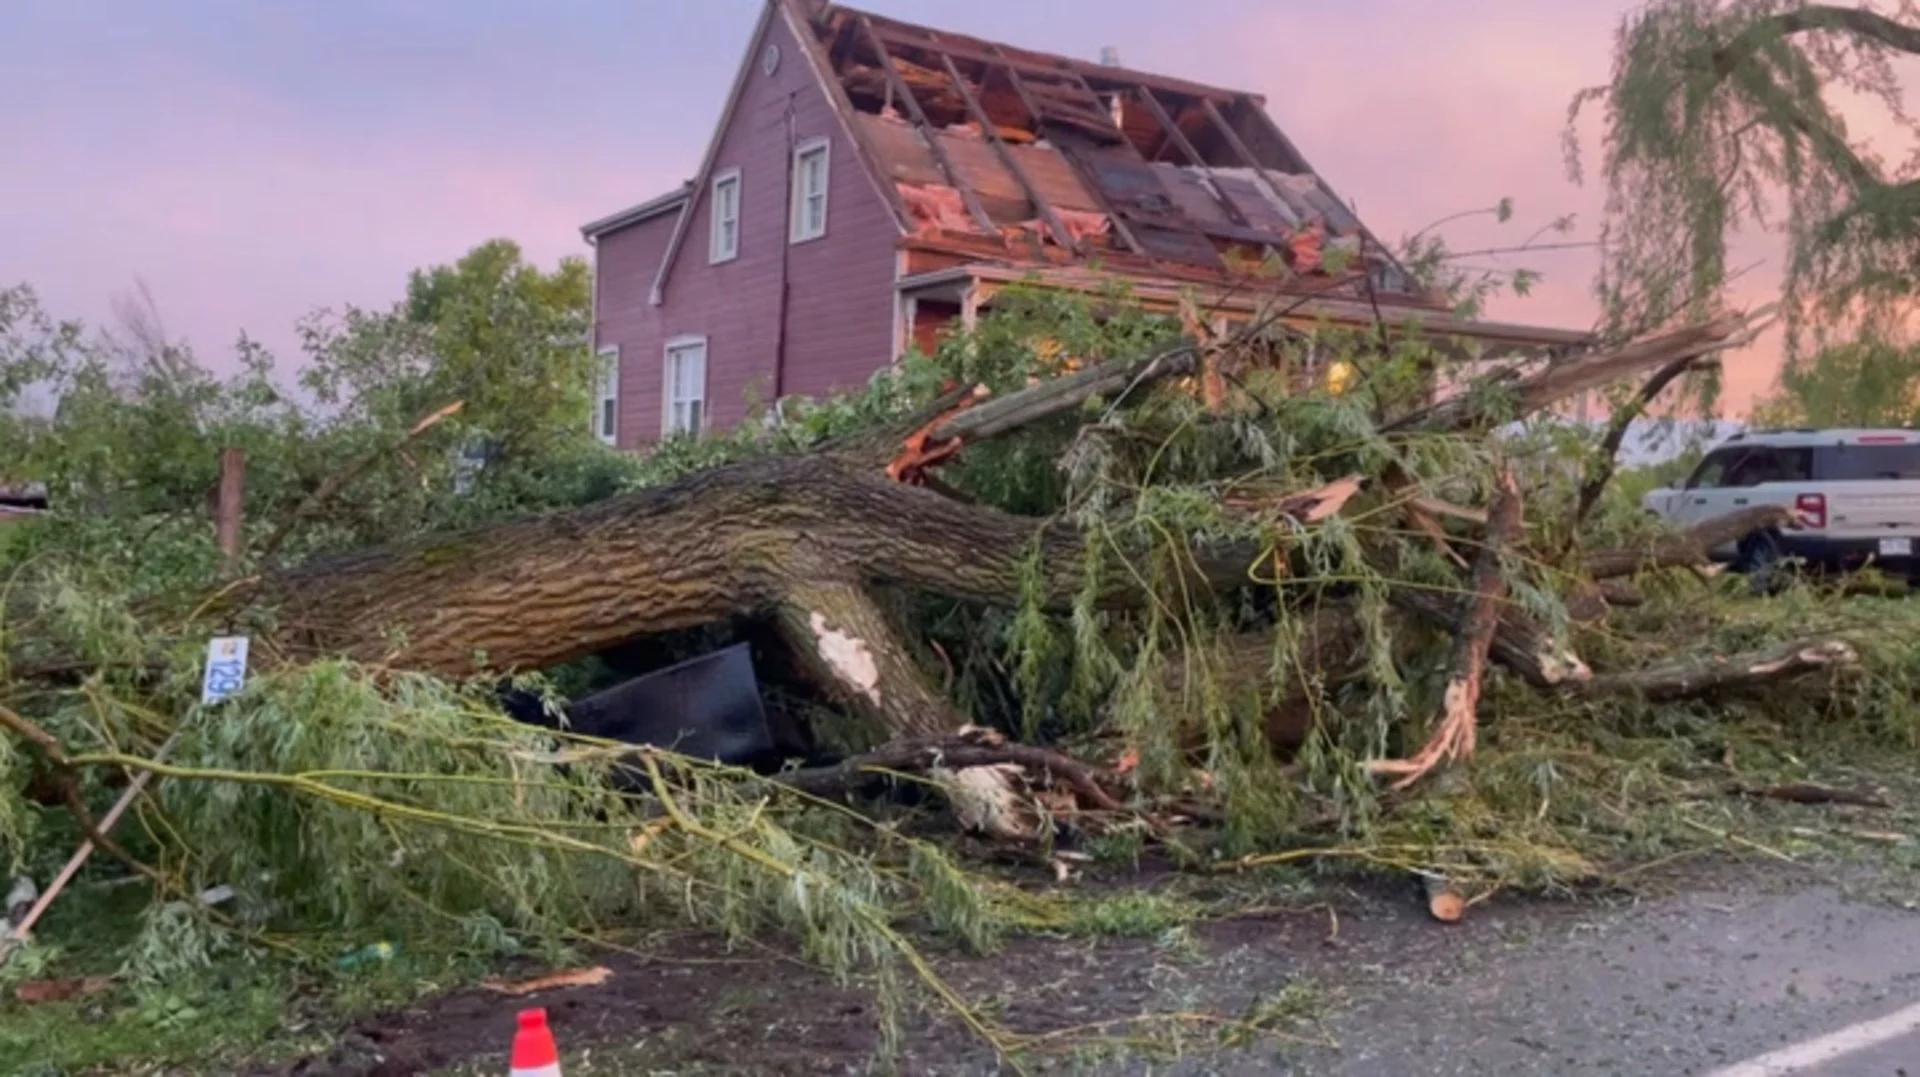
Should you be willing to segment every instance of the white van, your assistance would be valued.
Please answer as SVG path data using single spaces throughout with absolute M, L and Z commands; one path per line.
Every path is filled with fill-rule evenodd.
M 1756 505 L 1781 505 L 1794 511 L 1799 526 L 1784 531 L 1760 533 L 1712 552 L 1715 558 L 1749 574 L 1764 574 L 1785 558 L 1817 570 L 1850 571 L 1871 563 L 1912 580 L 1920 574 L 1914 551 L 1920 538 L 1920 431 L 1899 429 L 1811 429 L 1736 434 L 1710 451 L 1680 488 L 1654 490 L 1643 499 L 1644 508 L 1682 527 Z

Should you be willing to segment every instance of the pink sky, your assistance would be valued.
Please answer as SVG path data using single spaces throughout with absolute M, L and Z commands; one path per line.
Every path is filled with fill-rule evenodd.
M 451 260 L 487 237 L 511 236 L 542 262 L 585 251 L 577 225 L 670 187 L 695 170 L 758 7 L 758 0 L 704 0 L 649 14 L 608 2 L 553 7 L 536 19 L 505 0 L 397 5 L 350 0 L 315 11 L 201 0 L 199 21 L 121 0 L 87 18 L 56 0 L 20 0 L 0 20 L 0 96 L 37 105 L 0 110 L 0 143 L 10 147 L 0 180 L 0 282 L 31 281 L 60 315 L 104 319 L 112 296 L 146 279 L 172 332 L 217 356 L 243 328 L 292 359 L 294 319 L 315 306 L 396 298 L 411 267 Z M 1224 0 L 1184 5 L 1171 23 L 1159 0 L 979 0 L 972 4 L 867 0 L 874 11 L 1087 58 L 1114 44 L 1128 65 L 1263 92 L 1278 123 L 1383 238 L 1396 238 L 1442 217 L 1512 197 L 1519 215 L 1504 228 L 1479 220 L 1445 230 L 1458 249 L 1510 244 L 1554 216 L 1578 214 L 1576 239 L 1593 237 L 1603 192 L 1567 181 L 1559 140 L 1570 97 L 1607 76 L 1613 30 L 1626 0 L 1356 0 L 1340 5 Z M 1505 319 L 1584 328 L 1593 318 L 1590 251 L 1526 257 L 1546 278 L 1530 299 L 1503 301 L 1493 313 Z M 1773 356 L 1765 347 L 1730 363 L 1730 403 L 1739 406 L 1771 381 Z M 1750 236 L 1742 260 L 1766 259 L 1740 297 L 1763 302 L 1777 281 L 1777 246 Z

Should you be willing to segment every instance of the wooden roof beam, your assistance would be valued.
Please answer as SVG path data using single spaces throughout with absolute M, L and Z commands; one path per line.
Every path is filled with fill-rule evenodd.
M 1144 257 L 1152 258 L 1149 252 L 1107 199 L 1093 178 L 1082 176 L 1083 185 L 1110 221 L 1115 232 L 1130 250 Z M 1009 83 L 1027 111 L 1036 130 L 1044 124 L 1043 114 L 1014 67 L 1001 54 L 997 46 L 991 48 L 997 59 L 988 62 L 995 65 L 1007 76 Z
M 1180 129 L 1175 119 L 1149 89 L 1143 86 L 1137 89 L 1137 95 L 1165 131 L 1166 136 L 1201 174 L 1202 181 L 1229 218 L 1239 225 L 1250 227 L 1250 219 L 1219 183 L 1212 169 Z
M 1281 193 L 1281 184 L 1253 153 L 1212 100 L 1202 99 L 1202 107 L 1210 121 L 1234 154 L 1242 160 L 1246 167 L 1251 168 L 1261 183 L 1269 189 L 1270 196 L 1281 206 L 1289 205 Z
M 1057 243 L 1078 255 L 1084 253 L 1081 244 L 1075 240 L 1052 204 L 1002 137 L 998 129 L 959 70 L 952 57 L 943 51 L 929 48 L 937 52 L 947 74 L 954 84 L 971 117 L 982 128 L 983 136 L 994 149 L 1002 163 L 1014 177 L 1053 235 Z
M 862 12 L 857 19 L 860 27 L 877 54 L 886 77 L 891 94 L 903 102 L 909 117 L 921 133 L 938 165 L 950 184 L 960 195 L 970 214 L 983 231 L 991 235 L 999 236 L 1001 231 L 986 212 L 975 191 L 964 180 L 944 148 L 938 131 L 929 121 L 911 88 L 900 74 L 889 51 L 874 28 L 869 17 Z
M 1257 125 L 1302 172 L 1319 175 L 1298 148 L 1261 105 L 1251 97 L 1244 95 L 1233 104 L 1238 110 L 1251 113 Z M 1355 214 L 1366 244 L 1373 249 L 1371 253 L 1404 277 L 1411 276 L 1397 254 L 1375 236 L 1362 220 Z M 1337 197 L 1323 182 L 1323 187 L 1330 197 Z

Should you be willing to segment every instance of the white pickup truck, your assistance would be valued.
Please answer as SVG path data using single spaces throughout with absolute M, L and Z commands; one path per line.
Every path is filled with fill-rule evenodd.
M 1760 533 L 1713 552 L 1716 559 L 1754 577 L 1770 578 L 1777 565 L 1789 559 L 1814 570 L 1847 571 L 1869 564 L 1920 581 L 1920 562 L 1915 559 L 1916 542 L 1920 542 L 1920 431 L 1895 429 L 1830 429 L 1738 433 L 1709 452 L 1679 489 L 1663 488 L 1647 494 L 1642 503 L 1647 510 L 1682 527 L 1753 506 L 1773 503 L 1794 510 L 1799 526 L 1784 531 Z

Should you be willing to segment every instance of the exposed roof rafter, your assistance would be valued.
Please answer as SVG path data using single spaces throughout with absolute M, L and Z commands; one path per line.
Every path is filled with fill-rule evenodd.
M 1079 254 L 1085 250 L 1066 227 L 1054 206 L 1010 148 L 950 55 L 942 51 L 938 56 L 973 121 L 981 128 L 983 136 L 993 148 L 1004 166 L 1020 185 L 1029 201 L 1046 224 L 1057 243 Z
M 1078 171 L 1089 192 L 1109 218 L 1115 232 L 1129 249 L 1144 256 L 1150 254 L 1101 191 L 1098 184 L 1085 174 L 1085 167 L 1068 156 L 1068 161 Z M 1046 123 L 1045 115 L 1014 67 L 1005 60 L 997 46 L 990 46 L 991 52 L 998 58 L 990 61 L 1008 79 L 1009 84 L 1021 101 L 1036 129 L 1043 129 Z
M 929 121 L 912 89 L 901 76 L 886 46 L 874 29 L 870 17 L 861 12 L 856 20 L 876 54 L 893 95 L 900 100 L 950 185 L 957 190 L 969 212 L 983 232 L 996 235 L 1000 231 L 980 202 L 977 192 L 964 181 L 946 151 L 938 132 Z
M 1196 148 L 1180 129 L 1178 123 L 1148 87 L 1140 86 L 1135 89 L 1136 97 L 1145 104 L 1163 129 L 1167 138 L 1187 159 L 1190 165 L 1201 172 L 1207 188 L 1232 221 L 1243 226 L 1249 225 L 1249 217 L 1220 185 L 1214 172 Z

